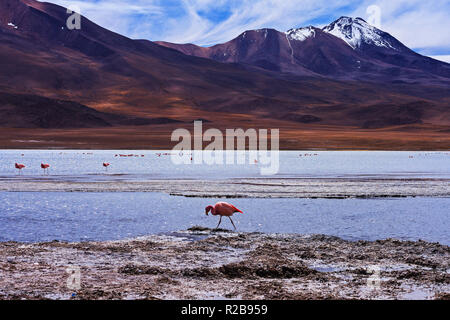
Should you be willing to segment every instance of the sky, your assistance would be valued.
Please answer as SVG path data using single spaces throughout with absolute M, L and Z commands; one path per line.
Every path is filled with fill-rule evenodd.
M 265 28 L 273 28 L 283 32 L 291 28 L 311 25 L 322 27 L 342 16 L 361 17 L 369 21 L 377 21 L 381 30 L 388 32 L 409 47 L 418 52 L 450 63 L 450 0 L 305 0 L 131 0 L 46 0 L 66 7 L 74 6 L 85 16 L 96 23 L 108 29 L 135 39 L 159 40 L 177 43 L 192 43 L 205 46 L 226 42 L 233 39 L 246 30 Z M 380 19 L 372 20 L 375 16 Z

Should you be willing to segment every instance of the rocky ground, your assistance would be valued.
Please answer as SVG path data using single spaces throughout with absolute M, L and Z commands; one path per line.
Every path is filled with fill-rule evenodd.
M 168 235 L 156 235 L 131 240 L 104 242 L 74 243 L 57 242 L 30 244 L 10 242 L 0 244 L 0 299 L 448 299 L 450 295 L 450 247 L 434 243 L 391 240 L 349 242 L 338 238 L 320 235 L 309 236 L 291 235 L 273 235 L 254 233 L 235 233 L 222 230 L 214 231 L 197 227 L 190 230 Z M 68 274 L 68 269 L 80 271 L 80 288 L 76 288 L 77 282 L 70 282 L 76 276 Z

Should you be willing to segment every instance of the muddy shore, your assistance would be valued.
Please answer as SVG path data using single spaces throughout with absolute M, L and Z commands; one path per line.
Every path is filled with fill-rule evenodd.
M 135 239 L 119 241 L 75 243 L 56 242 L 28 244 L 14 242 L 0 243 L 0 299 L 448 299 L 450 295 L 450 247 L 436 243 L 399 241 L 391 239 L 372 242 L 363 241 L 351 242 L 334 237 L 319 235 L 272 235 L 256 233 L 237 233 L 220 230 L 216 231 L 197 227 L 189 230 L 166 235 L 156 235 Z M 80 288 L 68 288 L 67 283 L 70 276 L 66 269 L 80 269 Z

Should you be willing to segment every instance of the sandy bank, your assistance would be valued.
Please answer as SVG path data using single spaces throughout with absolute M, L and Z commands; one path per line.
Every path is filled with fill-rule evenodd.
M 218 180 L 166 180 L 128 181 L 122 180 L 98 182 L 85 182 L 60 180 L 56 177 L 52 177 L 51 180 L 18 178 L 13 179 L 7 178 L 0 179 L 0 191 L 17 192 L 162 192 L 178 196 L 194 197 L 233 198 L 363 198 L 390 197 L 450 197 L 450 179 L 403 179 L 359 178 L 333 179 L 329 178 L 316 179 L 240 179 Z
M 0 299 L 241 299 L 380 299 L 429 299 L 448 298 L 450 294 L 450 277 L 449 273 L 450 247 L 426 242 L 405 242 L 394 240 L 349 242 L 334 237 L 322 236 L 278 235 L 234 233 L 197 228 L 166 236 L 158 235 L 124 241 L 77 243 L 66 243 L 58 242 L 31 244 L 11 243 L 0 243 Z M 67 288 L 67 267 L 80 267 L 81 289 L 77 290 Z

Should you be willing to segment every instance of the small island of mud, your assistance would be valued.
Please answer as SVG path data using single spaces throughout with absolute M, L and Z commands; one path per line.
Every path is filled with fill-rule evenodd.
M 56 242 L 29 244 L 12 242 L 0 243 L 0 299 L 448 299 L 450 295 L 450 247 L 436 243 L 399 241 L 391 239 L 372 242 L 364 241 L 353 242 L 322 235 L 272 235 L 256 233 L 234 233 L 223 230 L 213 230 L 198 227 L 168 235 L 155 235 L 136 239 L 119 241 L 75 243 Z M 71 276 L 67 270 L 79 270 L 81 288 L 75 289 L 67 284 Z

